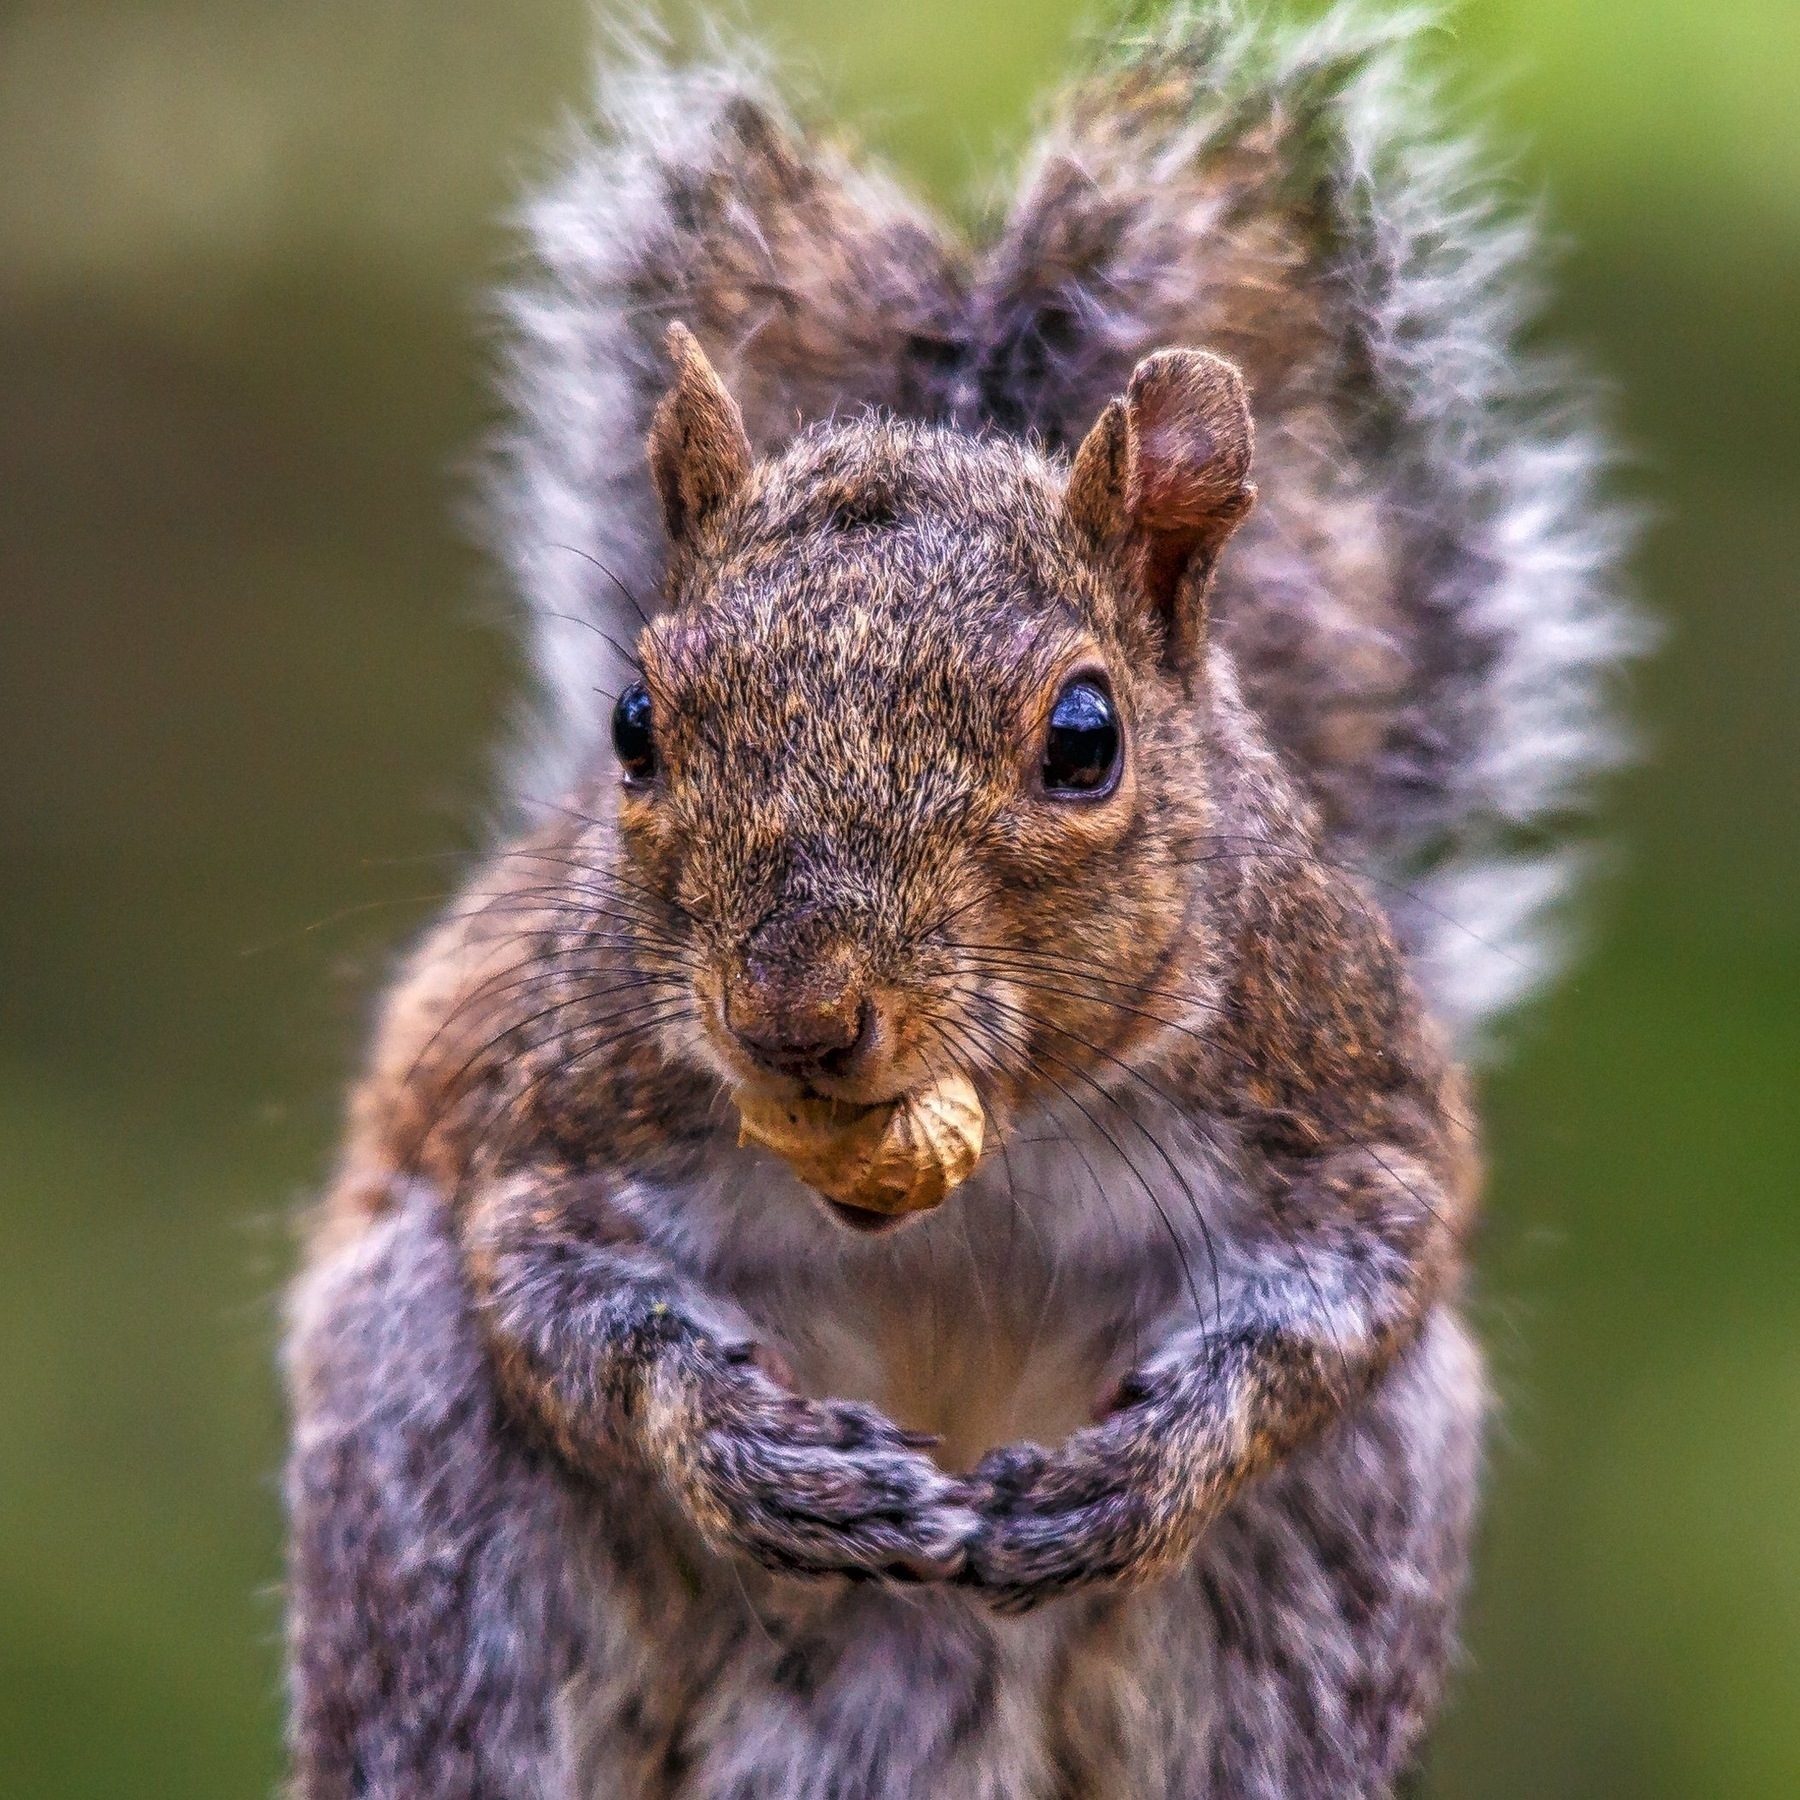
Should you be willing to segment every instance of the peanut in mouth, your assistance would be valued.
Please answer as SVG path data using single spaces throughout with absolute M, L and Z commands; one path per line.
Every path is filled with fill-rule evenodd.
M 803 1182 L 842 1205 L 891 1216 L 931 1210 L 974 1170 L 982 1150 L 985 1118 L 979 1097 L 965 1077 L 951 1074 L 889 1102 L 868 1106 L 822 1098 L 771 1100 L 741 1090 L 736 1098 L 740 1113 L 740 1144 L 759 1144 L 781 1156 Z

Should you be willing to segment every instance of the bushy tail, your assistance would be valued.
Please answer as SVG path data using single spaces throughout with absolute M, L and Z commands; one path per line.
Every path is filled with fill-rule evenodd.
M 539 272 L 506 298 L 517 427 L 497 463 L 500 541 L 527 607 L 547 707 L 537 781 L 553 788 L 597 743 L 617 665 L 601 631 L 622 639 L 656 590 L 661 549 L 640 446 L 663 381 L 662 327 L 678 316 L 696 331 L 740 398 L 759 448 L 773 448 L 802 422 L 865 405 L 1073 446 L 1148 350 L 1191 343 L 1231 356 L 1246 372 L 1257 417 L 1259 506 L 1221 565 L 1215 615 L 1255 704 L 1322 807 L 1340 852 L 1377 876 L 1437 1008 L 1471 1040 L 1554 968 L 1592 779 L 1621 758 L 1611 689 L 1644 634 L 1618 591 L 1625 523 L 1598 493 L 1608 456 L 1579 382 L 1519 341 L 1537 305 L 1535 222 L 1502 201 L 1477 146 L 1443 136 L 1413 46 L 1423 21 L 1342 6 L 1316 26 L 1281 28 L 1215 3 L 1126 29 L 1058 103 L 991 227 L 970 245 L 877 174 L 790 123 L 761 69 L 739 57 L 675 72 L 640 53 L 602 82 L 598 123 L 526 216 Z

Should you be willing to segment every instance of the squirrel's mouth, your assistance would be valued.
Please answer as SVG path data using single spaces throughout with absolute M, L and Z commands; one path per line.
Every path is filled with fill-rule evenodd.
M 861 1235 L 875 1237 L 888 1234 L 904 1226 L 916 1214 L 879 1212 L 832 1199 L 822 1194 L 818 1196 L 825 1210 L 842 1226 Z

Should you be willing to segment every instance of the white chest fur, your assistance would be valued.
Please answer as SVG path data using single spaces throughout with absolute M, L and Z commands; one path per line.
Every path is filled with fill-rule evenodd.
M 786 1359 L 802 1393 L 869 1401 L 905 1426 L 938 1435 L 937 1457 L 947 1468 L 966 1469 L 993 1445 L 1025 1438 L 1052 1443 L 1088 1421 L 1110 1386 L 1179 1323 L 1212 1313 L 1234 1267 L 1227 1185 L 1215 1154 L 1185 1120 L 1109 1107 L 1106 1116 L 1038 1119 L 1015 1131 L 937 1211 L 881 1237 L 860 1237 L 836 1223 L 776 1158 L 723 1146 L 701 1180 L 674 1190 L 636 1191 L 629 1203 L 667 1252 L 740 1310 L 745 1324 Z

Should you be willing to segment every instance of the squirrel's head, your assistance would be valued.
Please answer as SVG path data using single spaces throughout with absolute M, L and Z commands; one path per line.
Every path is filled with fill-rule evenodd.
M 742 1091 L 872 1107 L 958 1072 L 1002 1121 L 1061 1092 L 1079 1106 L 1087 1083 L 1112 1087 L 1135 1038 L 1184 1025 L 1200 1006 L 1207 931 L 1195 868 L 1209 809 L 1206 595 L 1215 557 L 1252 502 L 1250 417 L 1237 371 L 1201 351 L 1166 351 L 1143 362 L 1068 465 L 1016 442 L 877 420 L 814 426 L 769 460 L 755 460 L 737 407 L 689 334 L 670 331 L 678 377 L 653 420 L 648 454 L 672 544 L 666 608 L 641 634 L 639 672 L 614 709 L 624 880 L 656 916 L 658 940 L 692 979 L 699 1023 L 690 1047 Z

